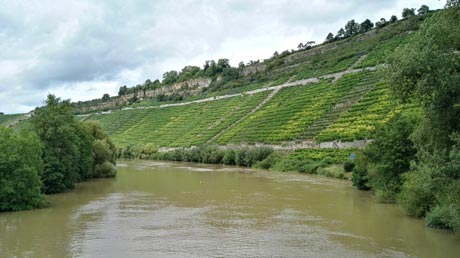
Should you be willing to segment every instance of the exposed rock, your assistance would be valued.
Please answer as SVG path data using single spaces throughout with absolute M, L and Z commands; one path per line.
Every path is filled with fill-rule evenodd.
M 267 65 L 263 63 L 256 63 L 258 64 L 254 64 L 246 66 L 240 71 L 240 76 L 246 76 L 251 75 L 256 73 L 265 71 L 267 69 Z

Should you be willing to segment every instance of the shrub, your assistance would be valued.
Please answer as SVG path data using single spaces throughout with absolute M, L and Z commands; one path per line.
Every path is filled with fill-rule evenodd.
M 403 184 L 399 198 L 399 202 L 405 209 L 408 214 L 412 216 L 419 217 L 424 217 L 429 210 L 433 206 L 435 199 L 432 183 L 432 179 L 430 175 L 430 171 L 425 171 L 428 169 L 424 168 L 422 171 L 412 172 L 403 175 L 404 184 Z
M 368 177 L 367 162 L 368 164 L 367 158 L 362 152 L 358 152 L 356 159 L 355 167 L 354 167 L 352 175 L 352 180 L 353 186 L 357 187 L 357 189 L 362 190 L 369 190 L 370 188 L 368 182 Z
M 355 163 L 354 163 L 350 161 L 346 161 L 343 166 L 344 171 L 347 172 L 352 172 L 355 166 Z
M 285 155 L 284 155 L 279 152 L 273 152 L 261 161 L 257 162 L 255 165 L 256 168 L 265 169 L 269 169 L 273 167 L 277 163 L 284 158 Z
M 116 169 L 114 165 L 108 161 L 105 161 L 101 164 L 96 164 L 94 170 L 94 177 L 98 178 L 102 178 L 113 177 L 116 175 Z
M 229 149 L 225 150 L 223 158 L 223 164 L 228 165 L 235 165 L 235 151 L 232 149 Z

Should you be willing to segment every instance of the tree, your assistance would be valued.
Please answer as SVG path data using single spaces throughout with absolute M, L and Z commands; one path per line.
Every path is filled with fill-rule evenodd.
M 335 37 L 335 39 L 343 39 L 345 36 L 345 31 L 342 27 L 337 33 Z
M 383 126 L 376 131 L 373 142 L 367 147 L 365 152 L 368 162 L 368 174 L 369 186 L 373 191 L 379 201 L 384 202 L 394 202 L 401 189 L 402 181 L 401 175 L 410 170 L 410 164 L 415 158 L 416 150 L 414 144 L 410 138 L 419 120 L 419 116 L 418 112 L 407 112 L 397 114 L 393 117 Z
M 304 48 L 304 44 L 302 42 L 298 44 L 297 48 L 300 50 Z
M 216 66 L 216 74 L 220 74 L 221 73 L 226 69 L 231 67 L 229 61 L 229 59 L 225 58 L 221 58 L 223 59 L 219 59 Z
M 368 19 L 367 19 L 359 25 L 359 33 L 363 33 L 368 31 L 374 27 L 374 23 L 373 23 Z
M 118 96 L 120 96 L 124 95 L 128 93 L 128 89 L 126 85 L 120 87 L 118 92 Z
M 240 69 L 245 67 L 245 65 L 243 61 L 241 61 L 238 65 L 238 66 Z M 276 51 L 275 53 L 277 53 Z
M 350 37 L 356 35 L 359 31 L 359 24 L 354 21 L 356 20 L 349 20 L 345 26 L 345 37 Z
M 427 5 L 423 5 L 417 10 L 419 16 L 420 15 L 426 15 L 430 11 L 428 6 Z
M 415 8 L 404 8 L 402 14 L 402 18 L 404 19 L 408 18 L 412 16 L 415 16 Z
M 398 19 L 396 15 L 392 15 L 390 18 L 389 22 L 392 23 L 397 21 Z
M 34 130 L 39 137 L 44 147 L 43 157 L 44 169 L 42 177 L 43 184 L 43 189 L 45 193 L 57 193 L 73 188 L 74 184 L 80 180 L 80 171 L 82 158 L 82 154 L 79 150 L 81 140 L 77 131 L 79 127 L 72 113 L 70 101 L 63 101 L 50 94 L 47 99 L 44 107 L 38 108 L 34 111 L 31 121 Z
M 329 33 L 326 38 L 325 42 L 328 43 L 333 41 L 334 40 L 334 36 L 333 33 Z
M 314 41 L 308 41 L 304 44 L 304 48 L 307 49 L 309 49 L 313 47 L 314 46 L 316 42 Z
M 106 93 L 107 94 L 103 94 L 102 100 L 105 101 L 106 101 L 110 99 L 110 95 Z
M 13 211 L 37 208 L 46 205 L 46 201 L 44 196 L 41 192 L 42 183 L 40 177 L 43 171 L 43 163 L 41 157 L 43 151 L 43 147 L 36 135 L 30 132 L 23 131 L 16 133 L 11 129 L 0 127 L 0 211 Z
M 84 126 L 86 131 L 91 138 L 92 153 L 92 157 L 94 158 L 92 171 L 93 171 L 92 177 L 98 178 L 105 177 L 113 177 L 116 175 L 116 171 L 115 167 L 117 155 L 117 149 L 108 136 L 102 129 L 99 122 L 90 120 L 84 122 L 83 126 Z
M 422 217 L 426 216 L 428 225 L 449 228 L 460 231 L 460 162 L 460 108 L 459 104 L 460 94 L 460 56 L 458 52 L 460 48 L 460 8 L 455 6 L 435 13 L 428 19 L 414 35 L 408 44 L 400 47 L 387 60 L 388 65 L 385 71 L 392 93 L 403 101 L 414 100 L 423 107 L 424 118 L 419 126 L 411 136 L 417 149 L 417 157 L 418 161 L 407 175 L 403 185 L 400 199 L 401 203 L 409 214 Z
M 447 2 L 445 6 L 445 8 L 458 7 L 460 7 L 460 0 L 447 0 Z
M 165 72 L 163 75 L 163 78 L 162 83 L 166 85 L 174 83 L 178 80 L 179 75 L 177 71 L 172 70 L 172 71 Z
M 381 18 L 380 21 L 376 22 L 376 24 L 375 24 L 377 28 L 381 28 L 386 26 L 387 24 L 387 22 L 385 18 Z

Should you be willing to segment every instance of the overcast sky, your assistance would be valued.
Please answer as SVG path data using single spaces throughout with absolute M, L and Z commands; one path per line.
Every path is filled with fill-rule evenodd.
M 296 48 L 299 42 L 313 41 L 322 42 L 328 32 L 337 32 L 348 20 L 355 19 L 358 23 L 368 18 L 375 22 L 382 17 L 389 18 L 393 13 L 400 17 L 402 8 L 409 7 L 417 8 L 424 3 L 432 9 L 441 9 L 446 1 L 430 0 L 347 0 L 310 1 L 292 0 L 186 0 L 182 1 L 148 0 L 129 1 L 125 0 L 59 0 L 20 1 L 0 0 L 0 112 L 10 113 L 27 112 L 42 104 L 48 92 L 73 101 L 99 98 L 105 93 L 116 95 L 121 85 L 132 86 L 143 82 L 147 79 L 160 79 L 164 71 L 179 70 L 186 65 L 203 65 L 207 59 L 229 58 L 231 65 L 236 66 L 239 62 L 268 58 L 273 52 Z

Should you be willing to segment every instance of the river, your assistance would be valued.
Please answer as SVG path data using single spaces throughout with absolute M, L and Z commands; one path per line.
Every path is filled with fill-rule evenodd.
M 51 207 L 38 210 L 0 214 L 0 257 L 129 257 L 341 257 L 419 257 L 423 258 L 450 257 L 460 257 L 460 238 L 451 232 L 425 228 L 423 221 L 407 217 L 398 205 L 377 204 L 369 193 L 357 191 L 346 181 L 299 174 L 266 172 L 233 167 L 142 161 L 119 161 L 117 179 L 101 179 L 79 184 L 73 192 L 50 196 Z

